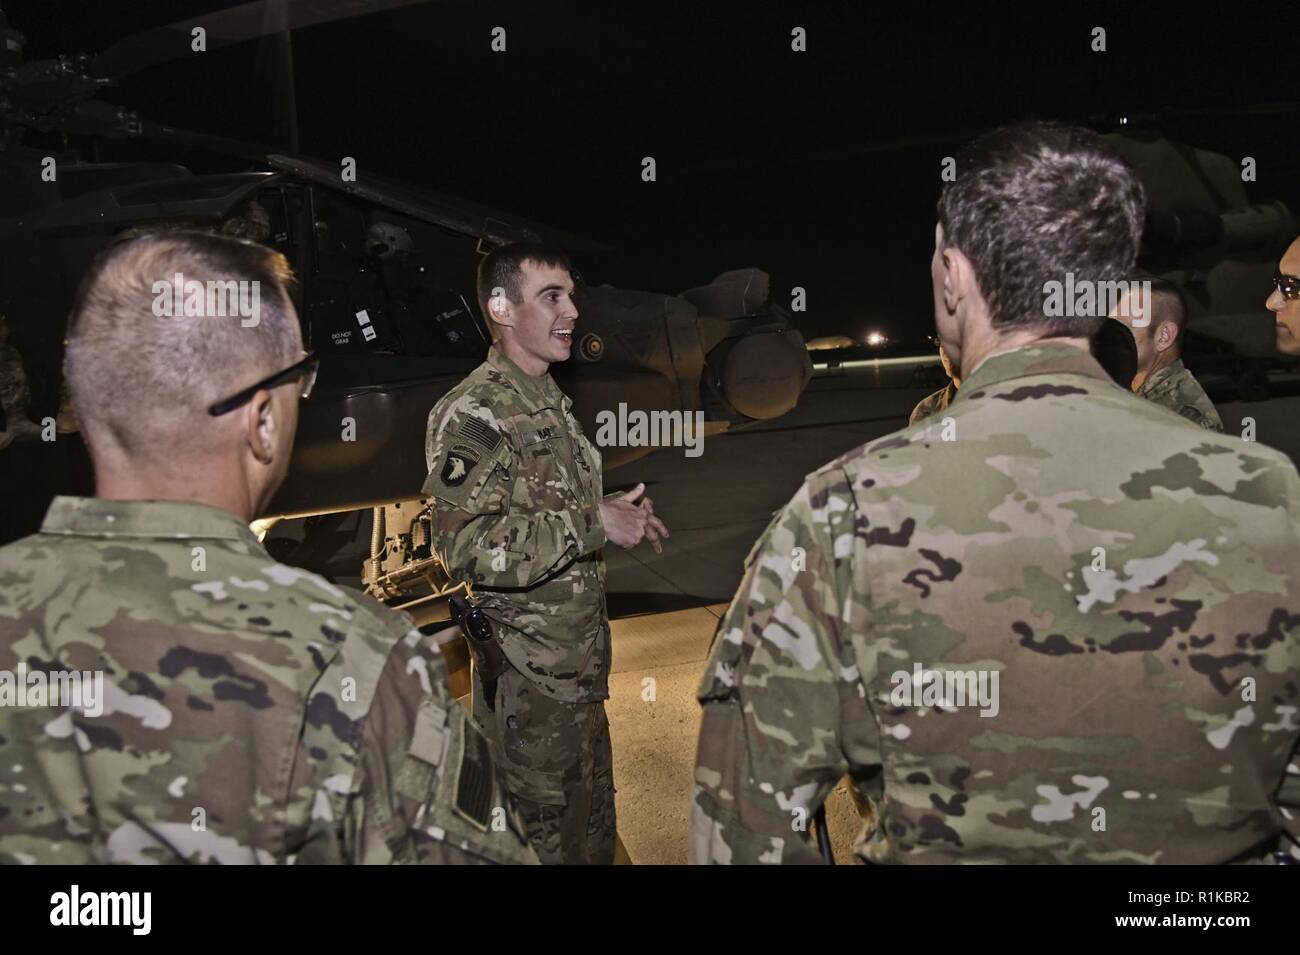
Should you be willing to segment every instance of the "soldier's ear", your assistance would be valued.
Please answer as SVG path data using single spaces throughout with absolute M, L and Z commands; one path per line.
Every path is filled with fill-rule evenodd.
M 511 303 L 504 287 L 498 286 L 493 288 L 488 302 L 489 310 L 493 317 L 499 320 L 509 317 Z
M 958 303 L 973 292 L 978 294 L 978 287 L 974 279 L 974 269 L 968 258 L 960 250 L 950 247 L 942 250 L 942 260 L 944 272 L 944 295 L 945 305 L 950 312 L 956 311 Z
M 276 418 L 271 392 L 267 390 L 259 390 L 244 409 L 246 438 L 250 450 L 256 460 L 263 464 L 270 464 L 274 459 L 276 447 L 277 428 L 279 424 Z
M 511 326 L 512 309 L 511 304 L 503 288 L 498 287 L 493 290 L 493 294 L 489 297 L 486 317 L 491 324 L 497 326 Z

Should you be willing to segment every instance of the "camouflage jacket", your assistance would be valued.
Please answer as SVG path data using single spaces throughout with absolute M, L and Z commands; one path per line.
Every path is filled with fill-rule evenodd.
M 1268 859 L 1282 832 L 1300 830 L 1300 774 L 1284 775 L 1300 732 L 1300 478 L 1291 462 L 1273 449 L 1193 428 L 1114 385 L 1090 356 L 1067 345 L 1026 347 L 990 357 L 968 378 L 950 407 L 955 440 L 931 440 L 920 425 L 871 442 L 813 473 L 753 549 L 738 594 L 721 623 L 698 695 L 704 707 L 692 810 L 692 858 L 707 862 L 797 862 L 818 860 L 807 834 L 809 816 L 847 772 L 880 821 L 856 846 L 859 859 L 872 862 L 1127 862 L 1206 863 Z
M 926 418 L 946 410 L 956 396 L 958 389 L 953 382 L 949 381 L 944 387 L 924 398 L 914 407 L 909 418 L 909 426 L 913 425 Z
M 1139 395 L 1149 401 L 1166 408 L 1208 430 L 1216 432 L 1223 432 L 1222 422 L 1214 405 L 1202 387 L 1179 359 L 1150 375 L 1142 384 Z
M 495 622 L 498 638 L 510 662 L 549 696 L 566 702 L 590 702 L 607 698 L 610 657 L 610 631 L 603 587 L 604 571 L 600 553 L 606 539 L 599 512 L 602 491 L 601 458 L 571 413 L 571 403 L 549 375 L 529 377 L 494 346 L 485 362 L 436 404 L 429 417 L 426 445 L 427 480 L 423 492 L 434 499 L 434 546 L 452 578 L 471 582 L 477 602 Z
M 207 505 L 179 502 L 127 502 L 56 497 L 39 533 L 0 549 L 0 704 L 0 774 L 0 861 L 130 863 L 135 862 L 319 863 L 531 861 L 482 738 L 449 693 L 440 650 L 403 615 L 336 587 L 315 574 L 274 562 L 238 517 Z M 15 677 L 62 673 L 66 686 L 51 697 L 14 700 Z M 74 689 L 70 674 L 103 674 L 100 699 Z

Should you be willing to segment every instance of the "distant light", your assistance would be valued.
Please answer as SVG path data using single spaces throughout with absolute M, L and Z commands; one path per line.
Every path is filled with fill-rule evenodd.
M 1119 121 L 1120 125 L 1123 126 L 1128 124 L 1128 117 L 1121 117 Z
M 887 337 L 882 333 L 877 331 L 873 331 L 868 334 L 866 338 L 866 344 L 870 347 L 880 347 L 887 343 Z

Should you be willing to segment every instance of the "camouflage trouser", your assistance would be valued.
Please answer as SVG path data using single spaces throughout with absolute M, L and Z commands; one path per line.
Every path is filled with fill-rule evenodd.
M 613 864 L 616 828 L 611 742 L 603 700 L 592 703 L 566 703 L 547 696 L 511 667 L 498 680 L 495 714 L 484 703 L 480 680 L 474 678 L 474 718 L 501 755 L 500 765 L 517 811 L 535 850 L 543 864 Z

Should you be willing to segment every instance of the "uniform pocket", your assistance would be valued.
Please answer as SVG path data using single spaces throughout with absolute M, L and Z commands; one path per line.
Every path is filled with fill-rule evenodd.
M 428 847 L 444 843 L 446 850 L 425 849 L 420 855 L 452 862 L 459 853 L 498 863 L 517 863 L 533 861 L 520 824 L 514 816 L 494 765 L 489 742 L 470 724 L 459 704 L 447 709 L 425 703 L 418 713 L 408 757 L 397 778 L 398 793 L 419 803 L 411 826 L 417 842 Z
M 546 697 L 519 672 L 512 669 L 503 674 L 499 685 L 496 717 L 502 754 L 501 769 L 507 789 L 513 797 L 543 806 L 564 807 L 567 802 L 565 787 L 565 769 L 578 758 L 564 729 L 565 705 Z
M 547 772 L 527 768 L 512 762 L 507 755 L 503 768 L 507 788 L 513 796 L 541 805 L 562 807 L 568 804 L 564 786 L 564 774 L 560 772 Z
M 572 506 L 579 494 L 578 476 L 573 472 L 577 465 L 571 437 L 559 419 L 549 412 L 540 412 L 517 421 L 516 425 L 520 441 L 521 472 L 527 473 L 531 487 L 528 492 L 531 504 L 545 504 L 557 508 Z M 540 496 L 542 501 L 534 500 L 533 496 Z

